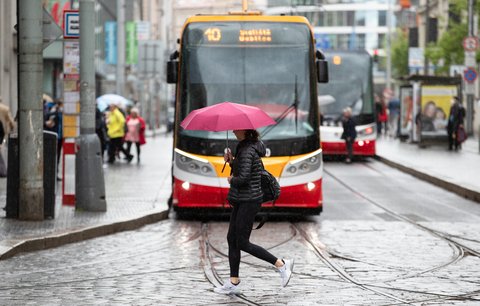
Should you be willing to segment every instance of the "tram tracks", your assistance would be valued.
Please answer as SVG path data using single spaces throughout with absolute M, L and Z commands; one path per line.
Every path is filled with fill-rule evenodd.
M 212 251 L 216 252 L 216 249 L 211 248 L 210 242 L 208 236 L 208 226 L 205 222 L 202 225 L 202 234 L 200 237 L 200 245 L 202 262 L 204 270 L 205 275 L 207 279 L 210 283 L 216 287 L 220 287 L 223 285 L 223 281 L 217 271 L 213 262 Z M 254 301 L 242 294 L 231 295 L 232 298 L 244 304 L 249 305 L 263 305 Z M 226 254 L 220 253 L 221 256 L 225 256 Z
M 412 290 L 384 285 L 377 285 L 380 283 L 385 283 L 400 279 L 406 279 L 420 276 L 423 274 L 443 269 L 458 262 L 469 255 L 477 257 L 480 257 L 480 252 L 456 240 L 465 238 L 452 235 L 436 230 L 432 229 L 390 209 L 378 202 L 374 200 L 357 190 L 329 171 L 324 169 L 325 173 L 344 187 L 357 196 L 363 199 L 369 203 L 381 209 L 386 213 L 397 220 L 405 222 L 446 242 L 452 250 L 453 254 L 449 261 L 421 271 L 404 273 L 393 278 L 375 281 L 374 283 L 358 283 L 367 288 L 374 287 L 387 290 L 400 291 L 430 296 L 433 297 L 420 300 L 405 302 L 409 304 L 427 302 L 434 302 L 450 300 L 469 300 L 478 301 L 480 300 L 472 297 L 478 295 L 480 291 L 475 291 L 463 294 L 454 295 L 423 291 L 419 290 Z M 330 254 L 331 257 L 339 257 L 347 260 L 362 261 L 339 254 Z M 328 257 L 324 257 L 320 251 L 322 251 L 324 256 L 329 251 L 316 250 L 318 254 L 324 260 L 332 261 Z M 312 241 L 309 241 L 313 248 L 317 249 Z M 478 243 L 478 241 L 471 239 L 465 239 L 473 242 Z M 306 233 L 303 231 L 302 237 Z

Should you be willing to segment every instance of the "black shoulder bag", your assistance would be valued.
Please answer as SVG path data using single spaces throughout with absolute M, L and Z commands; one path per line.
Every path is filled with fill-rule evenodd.
M 264 167 L 262 159 L 260 157 L 260 161 L 262 165 L 261 176 L 261 187 L 263 194 L 263 196 L 262 203 L 271 202 L 274 204 L 275 202 L 278 198 L 280 194 L 280 186 L 276 178 L 269 172 Z
M 259 154 L 260 161 L 262 166 L 261 175 L 261 187 L 263 195 L 262 203 L 270 202 L 274 205 L 276 201 L 280 195 L 280 186 L 276 178 L 269 172 L 265 168 L 262 160 Z M 268 219 L 269 215 L 263 217 L 258 225 L 254 230 L 260 229 L 265 223 Z

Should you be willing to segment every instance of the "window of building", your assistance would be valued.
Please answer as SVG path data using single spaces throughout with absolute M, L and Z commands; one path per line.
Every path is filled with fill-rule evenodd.
M 358 26 L 365 26 L 365 18 L 366 16 L 365 11 L 356 11 L 355 14 L 355 25 Z
M 387 12 L 385 11 L 378 11 L 378 25 L 381 26 L 386 26 L 387 24 Z
M 385 44 L 386 35 L 384 34 L 378 34 L 378 43 L 377 47 L 378 49 L 382 49 L 384 44 Z
M 345 12 L 346 18 L 346 25 L 348 26 L 352 26 L 354 25 L 355 15 L 354 11 L 347 11 Z

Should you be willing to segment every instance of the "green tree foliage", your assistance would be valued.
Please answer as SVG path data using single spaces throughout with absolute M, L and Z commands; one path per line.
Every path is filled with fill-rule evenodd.
M 467 36 L 468 29 L 466 23 L 453 24 L 450 25 L 449 30 L 444 33 L 436 44 L 430 44 L 427 48 L 425 55 L 431 62 L 437 66 L 436 74 L 441 74 L 448 73 L 450 65 L 459 65 L 464 63 L 464 50 L 462 44 L 463 39 Z M 438 65 L 442 63 L 441 67 Z
M 398 30 L 392 38 L 391 44 L 392 68 L 392 77 L 397 78 L 408 75 L 408 39 L 406 33 L 400 30 Z
M 428 59 L 437 66 L 436 74 L 447 74 L 451 65 L 463 65 L 464 61 L 464 51 L 462 43 L 464 38 L 468 35 L 468 27 L 466 20 L 468 5 L 468 0 L 451 0 L 449 2 L 451 11 L 455 14 L 462 17 L 462 23 L 455 23 L 451 20 L 449 20 L 449 27 L 447 31 L 442 34 L 437 44 L 430 44 L 427 48 L 425 54 Z M 475 13 L 480 14 L 480 5 L 475 5 Z M 477 52 L 476 57 L 478 63 L 480 59 L 480 52 Z

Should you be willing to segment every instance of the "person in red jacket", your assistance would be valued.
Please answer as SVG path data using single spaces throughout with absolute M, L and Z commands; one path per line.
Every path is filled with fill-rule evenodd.
M 133 107 L 130 112 L 130 115 L 126 117 L 127 132 L 125 136 L 125 141 L 127 145 L 126 151 L 130 154 L 130 150 L 133 143 L 135 144 L 137 152 L 137 163 L 140 163 L 140 146 L 146 143 L 145 136 L 145 122 L 143 118 L 139 114 L 138 108 Z

